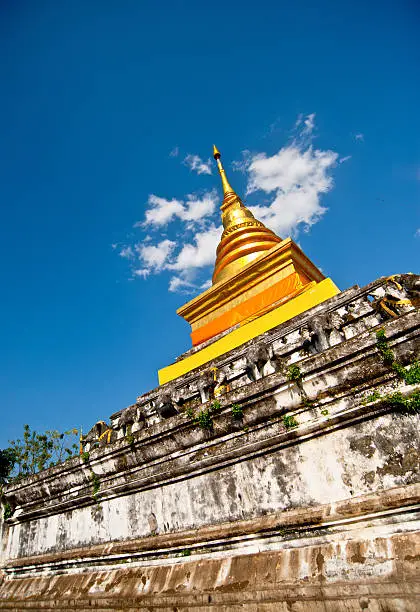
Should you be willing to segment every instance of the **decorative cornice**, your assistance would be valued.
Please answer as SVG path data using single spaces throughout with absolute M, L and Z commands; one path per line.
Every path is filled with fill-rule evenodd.
M 205 314 L 209 313 L 242 294 L 249 289 L 259 284 L 265 279 L 276 272 L 292 260 L 309 279 L 319 282 L 325 278 L 323 274 L 311 261 L 296 244 L 293 240 L 289 237 L 265 253 L 257 260 L 247 265 L 232 278 L 218 283 L 178 309 L 176 313 L 192 324 Z

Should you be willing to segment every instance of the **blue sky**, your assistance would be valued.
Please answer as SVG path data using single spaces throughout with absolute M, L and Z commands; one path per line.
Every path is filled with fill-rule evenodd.
M 136 396 L 156 386 L 158 370 L 190 346 L 188 325 L 175 314 L 176 308 L 196 294 L 211 275 L 212 250 L 218 231 L 219 179 L 210 158 L 213 141 L 218 145 L 233 186 L 269 225 L 281 233 L 291 233 L 313 261 L 343 289 L 356 283 L 363 285 L 382 275 L 419 270 L 420 224 L 420 88 L 418 79 L 420 10 L 416 1 L 282 1 L 206 3 L 202 2 L 60 1 L 0 2 L 1 99 L 0 120 L 1 282 L 0 403 L 3 415 L 0 448 L 21 434 L 24 422 L 40 430 L 90 425 L 135 401 Z

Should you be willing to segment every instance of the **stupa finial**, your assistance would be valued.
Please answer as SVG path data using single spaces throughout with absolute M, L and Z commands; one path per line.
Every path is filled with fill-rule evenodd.
M 222 220 L 224 230 L 218 247 L 213 278 L 213 284 L 234 276 L 246 265 L 280 242 L 281 239 L 254 217 L 251 211 L 244 206 L 240 198 L 228 182 L 225 171 L 221 162 L 221 153 L 213 144 L 213 155 L 217 163 L 222 182 L 224 194 L 223 201 L 221 206 Z
M 221 162 L 221 153 L 214 144 L 213 147 L 213 155 L 217 163 L 219 172 L 221 177 L 224 194 L 225 197 L 228 194 L 234 194 L 236 195 L 233 189 L 230 185 L 227 179 L 225 171 Z

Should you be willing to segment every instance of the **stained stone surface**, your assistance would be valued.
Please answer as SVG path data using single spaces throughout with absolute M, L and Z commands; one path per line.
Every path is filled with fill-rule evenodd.
M 128 412 L 114 413 L 109 426 L 113 433 L 110 442 L 96 448 L 95 429 L 87 442 L 89 457 L 73 459 L 4 489 L 3 502 L 9 503 L 14 513 L 7 521 L 0 519 L 1 540 L 0 609 L 21 610 L 273 610 L 390 611 L 418 609 L 419 588 L 420 466 L 419 415 L 396 412 L 381 397 L 399 391 L 408 398 L 420 385 L 407 385 L 382 361 L 377 345 L 376 330 L 384 329 L 389 345 L 399 362 L 408 368 L 420 356 L 418 299 L 420 278 L 412 274 L 380 279 L 361 289 L 354 287 L 210 363 L 139 398 Z M 216 396 L 221 405 L 212 415 L 212 429 L 203 431 L 186 412 L 210 409 Z M 232 416 L 232 405 L 241 406 L 243 416 Z M 290 365 L 297 366 L 292 381 Z M 208 375 L 215 367 L 218 377 Z

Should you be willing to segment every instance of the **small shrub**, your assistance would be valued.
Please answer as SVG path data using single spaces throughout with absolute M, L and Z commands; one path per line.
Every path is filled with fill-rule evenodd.
M 323 409 L 322 411 L 321 409 L 321 415 L 326 416 L 330 413 L 329 412 L 327 409 Z
M 419 362 L 415 362 L 407 368 L 401 365 L 398 361 L 394 361 L 391 366 L 397 375 L 399 379 L 404 380 L 408 384 L 412 385 L 415 384 L 420 383 L 420 366 Z
M 417 361 L 412 364 L 411 365 L 409 369 L 405 369 L 405 382 L 410 385 L 420 383 L 420 362 L 418 361 Z
M 195 418 L 195 422 L 204 430 L 212 430 L 213 428 L 213 423 L 211 414 L 210 410 L 206 409 L 207 410 L 202 410 L 198 412 Z
M 411 414 L 416 413 L 420 411 L 420 389 L 418 389 L 409 396 L 405 397 L 399 392 L 392 393 L 387 395 L 383 398 L 389 407 L 396 411 L 407 414 Z
M 284 415 L 283 418 L 283 424 L 286 429 L 290 429 L 298 426 L 299 423 L 293 415 Z
M 194 410 L 192 406 L 190 406 L 186 408 L 185 413 L 190 419 L 194 419 L 195 418 L 195 414 Z
M 398 360 L 396 360 L 393 352 L 388 345 L 384 330 L 382 328 L 376 332 L 377 346 L 382 358 L 384 364 L 390 366 L 400 380 L 404 380 L 409 385 L 420 383 L 420 362 L 416 361 L 407 368 L 402 365 Z
M 215 399 L 211 405 L 211 411 L 215 413 L 219 412 L 222 408 L 220 401 L 216 400 Z
M 125 437 L 125 438 L 127 442 L 130 446 L 133 445 L 135 440 L 133 435 L 130 433 L 128 433 Z
M 405 380 L 407 373 L 406 369 L 397 361 L 394 361 L 391 365 L 392 370 L 396 373 L 399 379 L 404 380 Z
M 381 394 L 376 390 L 375 389 L 372 393 L 364 398 L 361 403 L 364 405 L 368 404 L 377 400 L 381 398 Z
M 233 418 L 237 419 L 241 419 L 243 416 L 243 408 L 238 404 L 234 404 L 231 406 L 231 410 Z
M 5 521 L 13 515 L 13 511 L 11 506 L 9 503 L 5 503 L 3 507 L 3 517 Z
M 420 389 L 417 389 L 417 390 L 413 392 L 411 396 L 407 398 L 409 403 L 408 407 L 409 411 L 414 412 L 420 412 Z
M 300 368 L 295 364 L 293 364 L 287 367 L 286 376 L 289 381 L 293 382 L 300 381 L 302 378 L 302 374 Z
M 405 399 L 401 392 L 394 392 L 396 393 L 389 394 L 385 396 L 383 398 L 389 407 L 395 410 L 403 409 L 405 406 Z
M 83 463 L 87 464 L 89 461 L 89 456 L 90 458 L 89 452 L 85 451 L 81 453 L 81 456 Z
M 196 413 L 191 406 L 185 410 L 185 414 L 197 425 L 204 430 L 213 430 L 213 425 L 212 414 L 218 411 L 221 407 L 220 403 L 216 399 L 209 408 L 201 410 Z
M 191 550 L 189 549 L 185 549 L 181 551 L 180 556 L 182 557 L 186 557 L 191 555 Z
M 389 347 L 386 337 L 384 329 L 379 329 L 376 333 L 376 341 L 378 350 L 385 365 L 392 365 L 395 359 L 393 351 Z
M 100 480 L 98 475 L 93 472 L 91 473 L 92 489 L 92 494 L 94 498 L 95 498 L 100 489 Z

